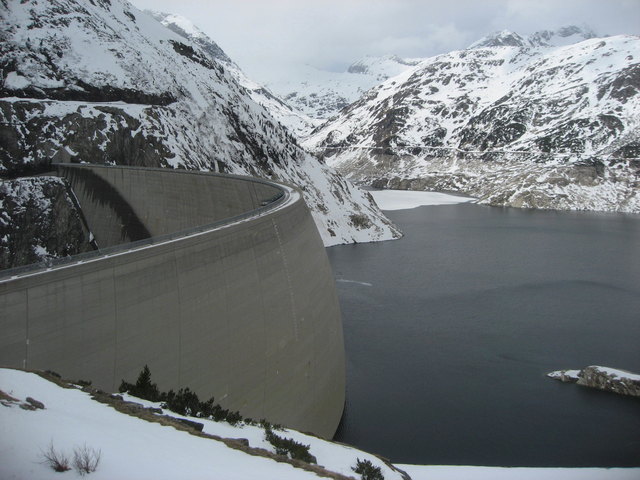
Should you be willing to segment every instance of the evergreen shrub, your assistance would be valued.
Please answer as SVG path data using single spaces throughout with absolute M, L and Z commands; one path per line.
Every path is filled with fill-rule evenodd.
M 352 467 L 352 470 L 356 473 L 360 474 L 362 480 L 384 480 L 384 477 L 380 468 L 381 467 L 374 466 L 371 461 L 367 460 L 360 460 L 358 457 L 356 467 Z
M 225 421 L 235 426 L 244 420 L 238 411 L 231 412 L 227 409 L 223 409 L 219 404 L 216 404 L 213 397 L 204 402 L 200 401 L 196 393 L 190 390 L 188 387 L 182 388 L 175 393 L 172 389 L 168 392 L 160 392 L 156 384 L 151 382 L 151 376 L 149 368 L 145 365 L 134 385 L 123 380 L 119 388 L 120 393 L 127 392 L 131 395 L 154 402 L 162 402 L 162 407 L 181 415 L 194 416 L 202 418 L 212 419 L 217 422 Z M 246 419 L 245 423 L 249 423 L 254 422 L 250 419 Z
M 288 456 L 293 459 L 297 459 L 309 463 L 317 463 L 316 459 L 309 451 L 310 445 L 305 445 L 290 438 L 283 438 L 274 433 L 272 429 L 265 427 L 265 437 L 267 441 L 273 445 L 278 455 Z

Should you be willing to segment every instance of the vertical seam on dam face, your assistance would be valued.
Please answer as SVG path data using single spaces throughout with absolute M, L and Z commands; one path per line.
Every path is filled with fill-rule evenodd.
M 29 357 L 29 293 L 28 289 L 25 293 L 26 298 L 25 307 L 26 316 L 25 317 L 25 333 L 24 346 L 25 350 L 24 351 L 23 368 L 27 369 L 29 365 L 28 361 Z
M 298 342 L 298 320 L 291 279 L 286 253 L 285 253 L 282 240 L 277 224 L 272 220 L 273 227 L 278 241 L 279 248 L 281 253 L 282 261 L 287 283 L 287 290 L 289 294 L 290 305 L 292 314 L 294 338 Z
M 119 348 L 118 339 L 119 331 L 118 308 L 116 289 L 115 272 L 114 268 L 110 268 L 110 275 L 113 291 L 113 305 L 114 335 L 113 339 L 114 349 L 113 363 L 112 384 L 112 389 L 115 389 L 115 385 L 117 381 L 117 363 Z
M 182 384 L 182 364 L 181 360 L 182 356 L 182 336 L 184 325 L 184 319 L 181 313 L 179 313 L 178 320 L 178 341 L 177 345 L 178 351 L 178 364 L 177 366 L 178 384 Z M 173 269 L 176 281 L 176 288 L 178 293 L 177 297 L 178 307 L 178 311 L 182 312 L 181 303 L 181 290 L 180 281 L 177 264 L 176 253 L 174 250 L 172 257 L 173 261 L 172 260 Z
M 240 411 L 244 417 L 259 418 L 330 438 L 338 426 L 344 404 L 345 363 L 340 312 L 333 277 L 317 228 L 298 191 L 266 181 L 245 177 L 156 169 L 70 165 L 60 168 L 69 181 L 92 228 L 102 229 L 107 237 L 119 239 L 120 227 L 112 202 L 104 199 L 104 192 L 90 191 L 108 182 L 107 192 L 115 191 L 149 233 L 156 236 L 138 243 L 117 245 L 77 256 L 49 268 L 36 266 L 0 277 L 0 304 L 9 306 L 0 320 L 0 365 L 56 371 L 65 377 L 91 380 L 97 388 L 113 391 L 122 379 L 133 383 L 146 363 L 161 391 L 188 387 L 202 398 L 214 397 L 223 408 Z

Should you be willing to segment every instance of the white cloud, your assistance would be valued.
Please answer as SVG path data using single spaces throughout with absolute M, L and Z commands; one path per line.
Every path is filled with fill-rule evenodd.
M 215 41 L 251 76 L 260 81 L 273 76 L 273 70 L 304 63 L 327 69 L 343 68 L 367 54 L 374 55 L 395 54 L 405 57 L 425 57 L 468 46 L 472 42 L 495 30 L 509 29 L 524 34 L 571 24 L 588 24 L 601 34 L 640 33 L 640 0 L 483 0 L 298 0 L 166 0 L 133 0 L 134 5 L 183 15 L 189 18 Z

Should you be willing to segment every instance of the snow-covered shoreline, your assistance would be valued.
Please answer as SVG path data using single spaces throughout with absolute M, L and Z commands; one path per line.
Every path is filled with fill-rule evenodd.
M 78 477 L 76 472 L 57 473 L 42 461 L 42 454 L 51 444 L 62 454 L 72 456 L 75 448 L 84 445 L 101 451 L 101 459 L 97 470 L 89 475 L 92 480 L 111 479 L 135 479 L 173 480 L 177 478 L 204 479 L 216 478 L 237 479 L 272 478 L 285 479 L 319 478 L 315 473 L 262 456 L 256 456 L 229 447 L 224 443 L 121 413 L 108 405 L 92 400 L 91 394 L 76 388 L 63 388 L 33 373 L 10 369 L 0 369 L 0 389 L 5 395 L 0 394 L 0 424 L 4 427 L 0 445 L 0 478 L 40 480 Z M 542 478 L 550 480 L 634 480 L 640 477 L 640 468 L 514 468 L 467 466 L 439 466 L 397 465 L 398 469 L 405 471 L 415 480 L 536 480 Z M 325 469 L 337 474 L 337 478 L 358 477 L 351 469 L 358 459 L 365 459 L 380 467 L 386 480 L 403 480 L 402 473 L 375 456 L 352 447 L 334 443 L 286 429 L 276 433 L 310 446 L 310 451 Z M 176 418 L 189 418 L 203 425 L 203 433 L 228 439 L 245 439 L 250 447 L 273 451 L 273 447 L 266 441 L 262 427 L 240 424 L 234 427 L 228 423 L 171 414 Z M 159 407 L 154 403 L 125 395 L 124 399 L 148 407 Z M 44 408 L 26 409 L 20 407 L 29 403 L 27 396 L 42 404 Z
M 446 205 L 464 203 L 473 203 L 476 199 L 472 197 L 437 192 L 425 191 L 397 190 L 368 190 L 381 210 L 396 210 L 416 208 L 420 206 L 437 205 Z

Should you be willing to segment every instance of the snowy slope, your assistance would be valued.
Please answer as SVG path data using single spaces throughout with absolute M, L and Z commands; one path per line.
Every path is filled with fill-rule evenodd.
M 270 89 L 298 110 L 315 119 L 327 119 L 338 115 L 340 110 L 360 98 L 366 91 L 391 77 L 395 76 L 417 64 L 419 59 L 402 59 L 393 55 L 380 57 L 368 56 L 354 63 L 345 72 L 334 72 L 319 69 L 309 65 L 300 66 L 296 71 L 285 78 L 275 79 L 267 83 Z
M 298 145 L 296 138 L 261 105 L 255 102 L 223 62 L 197 44 L 177 34 L 123 0 L 53 0 L 45 2 L 6 0 L 6 8 L 0 9 L 0 68 L 3 72 L 0 90 L 0 124 L 10 126 L 0 151 L 0 171 L 10 175 L 54 161 L 78 161 L 219 171 L 260 176 L 292 183 L 301 189 L 326 245 L 356 241 L 369 241 L 393 238 L 398 234 L 367 195 L 346 182 Z
M 421 58 L 401 58 L 396 55 L 386 55 L 384 56 L 366 56 L 350 65 L 345 71 L 339 72 L 322 70 L 309 65 L 300 66 L 293 74 L 271 80 L 267 82 L 270 89 L 275 92 L 298 110 L 315 119 L 327 119 L 338 116 L 341 109 L 356 101 L 369 89 L 410 69 L 425 59 Z M 568 26 L 554 30 L 543 30 L 526 37 L 508 31 L 496 32 L 474 43 L 468 48 L 476 48 L 502 46 L 543 47 L 568 45 L 597 36 L 589 27 Z
M 263 106 L 271 113 L 273 117 L 292 131 L 299 137 L 305 136 L 315 127 L 322 122 L 312 118 L 294 109 L 263 86 L 248 78 L 238 65 L 229 58 L 220 47 L 188 19 L 179 15 L 160 12 L 146 11 L 167 27 L 185 38 L 192 41 L 217 60 L 234 76 L 239 84 L 247 89 L 252 99 L 257 103 Z
M 341 116 L 317 129 L 305 142 L 305 146 L 324 155 L 326 161 L 354 180 L 382 187 L 461 191 L 480 198 L 482 203 L 542 208 L 604 210 L 640 212 L 636 171 L 640 166 L 640 126 L 639 63 L 640 39 L 636 36 L 593 38 L 566 46 L 548 46 L 576 35 L 534 35 L 526 39 L 512 32 L 499 32 L 467 49 L 433 57 L 373 89 L 343 112 Z
M 3 429 L 0 439 L 0 478 L 8 480 L 41 480 L 80 477 L 76 471 L 56 472 L 43 462 L 43 454 L 52 446 L 57 453 L 68 457 L 73 469 L 73 451 L 84 446 L 101 453 L 97 469 L 88 475 L 90 479 L 173 480 L 178 478 L 199 479 L 313 479 L 322 478 L 312 472 L 263 456 L 255 456 L 255 449 L 263 449 L 274 454 L 274 448 L 264 440 L 264 429 L 242 423 L 236 426 L 199 418 L 186 417 L 202 424 L 204 433 L 224 439 L 246 439 L 249 448 L 242 450 L 231 448 L 221 441 L 192 435 L 187 432 L 118 412 L 109 405 L 92 400 L 91 394 L 76 388 L 63 388 L 33 373 L 0 368 L 0 423 Z M 337 479 L 359 478 L 351 469 L 359 459 L 368 460 L 380 468 L 385 480 L 423 479 L 436 480 L 529 480 L 543 477 L 552 480 L 630 480 L 638 478 L 639 469 L 602 469 L 462 467 L 402 465 L 399 469 L 366 452 L 344 445 L 329 442 L 291 430 L 276 431 L 280 436 L 290 438 L 310 446 L 310 451 L 321 465 Z M 136 402 L 140 407 L 158 406 L 126 395 L 125 400 Z M 36 408 L 38 401 L 43 408 Z M 165 410 L 162 415 L 172 414 Z

